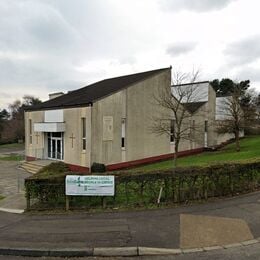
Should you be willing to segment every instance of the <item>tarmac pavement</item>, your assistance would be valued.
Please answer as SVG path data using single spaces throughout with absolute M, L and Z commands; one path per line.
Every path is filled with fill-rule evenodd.
M 140 256 L 141 259 L 232 259 L 260 259 L 260 243 L 244 246 L 248 242 L 260 241 L 260 191 L 249 194 L 227 199 L 219 199 L 203 204 L 188 205 L 174 208 L 136 211 L 96 213 L 78 213 L 72 212 L 61 214 L 15 214 L 0 212 L 0 253 L 1 249 L 36 250 L 44 255 L 49 255 L 51 251 L 58 250 L 58 254 L 63 251 L 84 250 L 88 249 L 92 256 L 95 252 L 108 253 L 108 247 L 117 248 L 118 252 L 126 254 L 127 250 L 121 249 L 127 246 L 132 253 L 137 250 L 137 254 L 156 252 L 162 249 L 175 249 L 186 253 L 173 256 Z M 30 175 L 25 172 L 17 169 L 18 163 L 14 162 L 0 161 L 0 194 L 6 197 L 0 201 L 0 208 L 24 209 L 25 205 L 23 186 L 24 178 Z M 27 259 L 22 257 L 6 256 L 0 257 L 0 259 Z M 234 244 L 235 248 L 222 249 L 226 244 Z M 216 249 L 201 253 L 206 248 Z M 44 259 L 53 259 L 48 256 Z M 198 252 L 194 252 L 196 247 Z
M 204 221 L 208 226 L 204 229 L 205 235 L 218 227 L 217 220 L 221 220 L 235 221 L 235 230 L 229 229 L 217 230 L 224 239 L 227 236 L 232 237 L 232 232 L 235 232 L 236 242 L 241 242 L 248 239 L 244 232 L 246 228 L 251 238 L 260 238 L 260 192 L 255 193 L 233 198 L 197 205 L 166 209 L 123 212 L 99 213 L 92 214 L 88 213 L 76 213 L 49 215 L 40 215 L 0 213 L 0 248 L 23 248 L 48 250 L 55 249 L 81 249 L 97 247 L 134 247 L 177 248 L 181 247 L 180 240 L 182 229 L 180 221 L 182 215 L 191 216 L 199 216 L 210 217 L 215 217 L 212 226 L 209 225 L 210 221 Z M 196 234 L 194 235 L 194 225 L 188 225 L 185 232 L 191 236 L 196 240 Z M 212 243 L 212 237 L 209 235 L 209 241 L 205 240 L 205 244 L 200 246 L 208 246 L 208 242 Z M 240 230 L 239 223 L 244 226 Z M 217 242 L 221 244 L 221 239 Z M 189 248 L 194 248 L 193 244 Z M 185 248 L 189 247 L 186 243 Z M 199 239 L 197 242 L 202 243 Z M 202 226 L 204 222 L 200 222 Z
M 24 179 L 31 175 L 25 171 L 18 168 L 20 162 L 14 161 L 0 161 L 0 195 L 5 197 L 3 200 L 0 200 L 0 210 L 16 210 L 17 212 L 22 211 L 25 209 L 26 204 L 24 188 Z

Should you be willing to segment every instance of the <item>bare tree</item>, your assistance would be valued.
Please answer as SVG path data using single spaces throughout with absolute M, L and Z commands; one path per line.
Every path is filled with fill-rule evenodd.
M 3 131 L 2 137 L 9 142 L 10 141 L 15 142 L 13 141 L 24 140 L 24 108 L 29 106 L 33 106 L 38 104 L 42 102 L 37 98 L 33 96 L 29 95 L 25 95 L 22 100 L 17 100 L 10 104 L 9 105 L 10 116 L 3 126 Z
M 171 87 L 167 86 L 164 88 L 159 88 L 158 93 L 153 96 L 153 100 L 155 101 L 155 105 L 157 105 L 162 108 L 161 112 L 157 115 L 154 115 L 151 119 L 152 124 L 151 125 L 150 130 L 154 133 L 161 135 L 165 134 L 168 135 L 170 140 L 175 143 L 174 150 L 174 165 L 176 168 L 179 149 L 179 145 L 182 140 L 194 140 L 195 135 L 195 131 L 199 131 L 199 126 L 192 123 L 192 113 L 187 109 L 187 104 L 191 104 L 195 102 L 198 102 L 201 97 L 201 92 L 198 87 L 198 84 L 194 84 L 198 77 L 200 71 L 194 71 L 191 73 L 182 73 L 178 71 L 173 73 L 172 82 L 173 85 Z M 183 84 L 188 83 L 190 84 Z
M 240 135 L 240 132 L 244 130 L 245 124 L 245 114 L 246 114 L 241 105 L 241 99 L 243 94 L 240 89 L 238 85 L 236 85 L 230 95 L 225 97 L 222 97 L 221 106 L 220 113 L 221 111 L 222 116 L 221 120 L 218 120 L 217 125 L 217 131 L 220 133 L 229 133 L 234 134 L 236 145 L 236 151 L 240 152 L 240 143 L 239 139 Z

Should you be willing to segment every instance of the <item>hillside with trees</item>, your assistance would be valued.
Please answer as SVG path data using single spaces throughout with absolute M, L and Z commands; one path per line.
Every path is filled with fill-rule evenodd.
M 13 103 L 9 105 L 8 109 L 4 109 L 0 110 L 0 144 L 10 143 L 17 142 L 23 142 L 24 140 L 25 135 L 24 130 L 24 108 L 29 106 L 33 106 L 38 104 L 42 102 L 41 101 L 40 99 L 29 95 L 25 95 L 22 100 L 17 100 L 13 102 Z

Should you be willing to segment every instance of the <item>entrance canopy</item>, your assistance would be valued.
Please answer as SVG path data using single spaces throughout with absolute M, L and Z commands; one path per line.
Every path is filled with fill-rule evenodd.
M 54 122 L 50 123 L 42 122 L 44 123 L 34 123 L 34 131 L 37 132 L 65 132 L 65 123 L 58 122 Z

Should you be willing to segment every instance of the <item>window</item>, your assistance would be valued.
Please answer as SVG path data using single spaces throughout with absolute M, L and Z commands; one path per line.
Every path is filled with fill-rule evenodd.
M 33 120 L 29 119 L 29 143 L 32 144 L 32 121 Z
M 62 135 L 62 132 L 53 132 L 52 135 L 52 137 L 60 137 L 61 139 Z
M 81 118 L 81 122 L 82 136 L 82 150 L 86 150 L 86 118 Z
M 208 131 L 208 121 L 205 121 L 205 127 L 204 130 L 206 134 Z
M 195 138 L 195 126 L 196 128 L 195 124 L 195 120 L 193 120 L 192 123 L 192 139 L 194 142 Z
M 126 128 L 126 119 L 124 118 L 122 118 L 121 123 L 121 132 L 122 130 L 121 135 L 121 148 L 124 149 L 125 149 L 125 142 Z
M 174 142 L 175 129 L 174 126 L 174 120 L 170 120 L 170 142 Z

